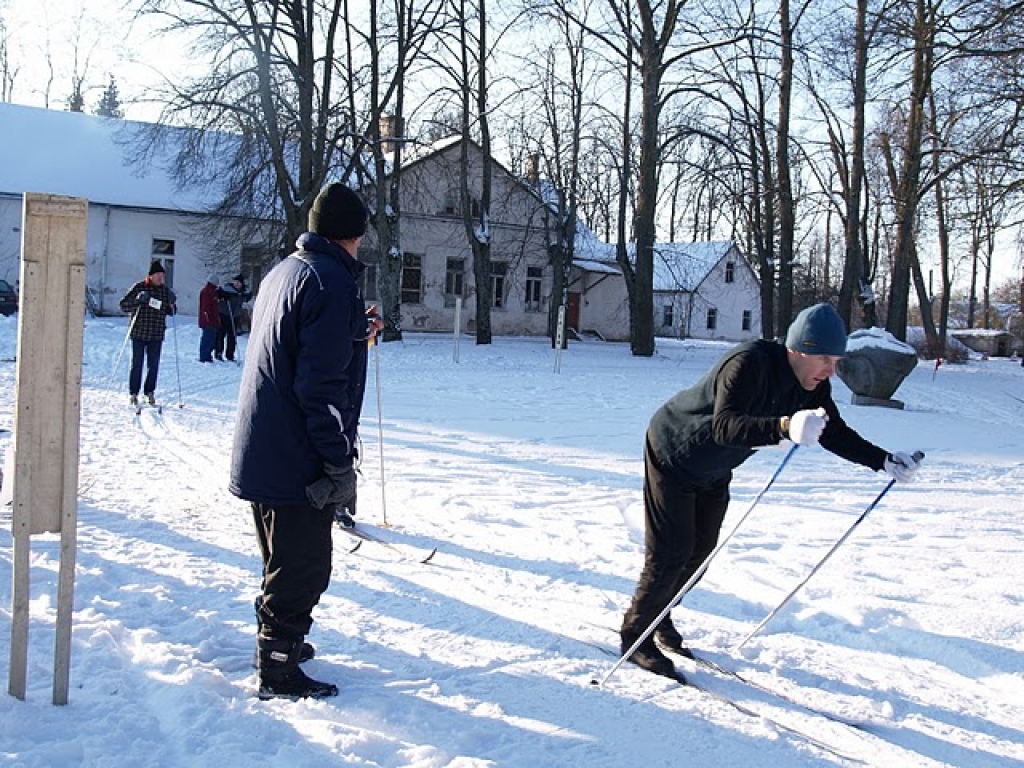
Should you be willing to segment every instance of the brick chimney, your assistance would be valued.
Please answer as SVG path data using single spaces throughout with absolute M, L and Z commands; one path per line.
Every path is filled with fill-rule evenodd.
M 379 129 L 381 141 L 381 149 L 384 154 L 391 154 L 394 150 L 395 146 L 395 142 L 387 140 L 401 137 L 404 126 L 402 120 L 394 115 L 390 114 L 382 114 L 379 119 Z

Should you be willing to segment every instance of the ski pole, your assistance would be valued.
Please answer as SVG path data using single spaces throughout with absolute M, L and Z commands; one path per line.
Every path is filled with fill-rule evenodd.
M 649 625 L 641 635 L 633 644 L 617 661 L 601 680 L 593 679 L 591 683 L 598 686 L 604 685 L 622 665 L 650 635 L 655 629 L 707 570 L 711 562 L 736 533 L 759 502 L 778 477 L 797 449 L 800 444 L 794 444 L 785 455 L 778 467 L 766 484 L 753 500 L 732 530 L 715 548 L 706 558 L 660 613 Z
M 897 479 L 893 478 L 861 514 L 844 534 L 800 583 L 790 592 L 776 608 L 772 611 L 739 643 L 736 650 L 742 649 L 747 642 L 772 620 L 807 583 L 832 555 L 849 537 L 860 524 L 877 505 L 893 486 Z M 913 454 L 915 461 L 920 462 L 924 457 L 924 452 L 918 451 Z
M 178 408 L 183 408 L 184 406 L 182 395 L 180 371 L 180 367 L 178 357 L 178 346 L 176 324 L 176 314 L 171 315 L 174 344 L 174 356 L 179 398 Z
M 138 309 L 132 314 L 126 334 L 118 354 L 113 368 L 110 375 L 110 382 L 113 383 L 114 378 L 117 374 L 122 357 L 129 340 L 138 315 Z
M 232 352 L 233 358 L 237 357 L 239 349 L 237 329 L 235 322 L 230 300 L 228 300 L 228 307 L 234 348 Z M 242 364 L 237 360 L 232 360 L 239 365 Z
M 382 402 L 380 373 L 379 344 L 375 336 L 370 340 L 374 348 L 375 373 L 378 425 L 378 440 L 380 467 L 380 481 L 383 527 L 389 527 L 386 512 L 385 473 L 383 441 L 382 410 Z

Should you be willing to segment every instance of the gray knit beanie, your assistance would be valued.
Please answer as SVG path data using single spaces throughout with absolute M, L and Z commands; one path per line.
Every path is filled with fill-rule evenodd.
M 834 308 L 825 302 L 803 309 L 789 327 L 786 339 L 786 348 L 806 354 L 815 355 L 844 356 L 846 352 L 847 336 L 843 321 Z

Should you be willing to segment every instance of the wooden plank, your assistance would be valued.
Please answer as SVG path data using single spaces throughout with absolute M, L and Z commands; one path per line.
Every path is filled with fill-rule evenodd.
M 16 515 L 13 525 L 13 561 L 12 618 L 9 681 L 9 693 L 24 701 L 26 693 L 27 660 L 29 613 L 29 579 L 30 559 L 29 538 L 27 520 L 18 520 Z
M 86 268 L 80 264 L 68 267 L 69 287 L 67 325 L 65 334 L 66 344 L 67 378 L 65 384 L 64 408 L 63 463 L 64 468 L 60 557 L 56 627 L 53 698 L 54 705 L 65 705 L 68 701 L 70 678 L 70 663 L 77 536 L 77 497 L 79 458 L 81 374 L 83 351 L 83 319 L 85 310 Z

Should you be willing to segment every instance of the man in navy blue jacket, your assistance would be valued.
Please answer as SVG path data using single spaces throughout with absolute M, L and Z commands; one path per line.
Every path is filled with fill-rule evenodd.
M 262 593 L 257 599 L 259 698 L 336 696 L 337 686 L 309 678 L 298 665 L 314 656 L 314 648 L 304 640 L 312 625 L 311 612 L 330 583 L 334 507 L 354 505 L 356 437 L 365 386 L 368 341 L 382 325 L 376 317 L 368 319 L 356 280 L 365 266 L 356 261 L 357 251 L 367 223 L 367 209 L 357 194 L 337 182 L 322 189 L 308 215 L 308 231 L 297 240 L 297 251 L 281 261 L 262 281 L 256 300 L 239 398 L 229 490 L 251 504 L 263 563 Z

